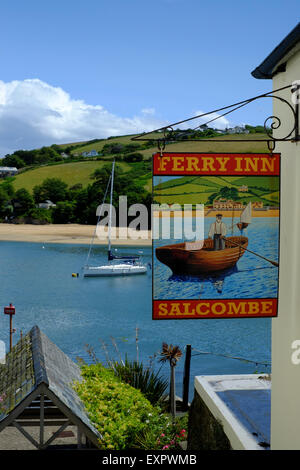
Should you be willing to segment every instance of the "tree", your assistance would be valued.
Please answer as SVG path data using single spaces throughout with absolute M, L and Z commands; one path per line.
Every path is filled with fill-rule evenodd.
M 124 155 L 124 161 L 129 162 L 139 162 L 143 160 L 143 154 L 142 154 L 138 152 L 134 152 L 136 153 L 132 153 Z
M 52 214 L 54 223 L 67 223 L 73 221 L 74 213 L 75 203 L 67 201 L 59 201 L 54 209 Z
M 1 184 L 1 186 L 11 199 L 14 196 L 15 192 L 14 188 L 11 182 L 7 179 Z
M 52 211 L 47 209 L 39 208 L 34 207 L 27 212 L 26 216 L 30 217 L 38 221 L 38 223 L 52 223 L 52 217 L 51 215 Z
M 180 350 L 179 346 L 173 346 L 172 344 L 168 345 L 167 343 L 162 343 L 162 353 L 161 351 L 160 356 L 159 362 L 165 362 L 169 361 L 170 367 L 170 397 L 171 413 L 173 417 L 174 421 L 176 417 L 176 405 L 175 382 L 175 368 L 179 359 L 181 358 L 182 354 L 181 350 Z
M 94 171 L 90 177 L 90 178 L 95 180 L 99 183 L 105 185 L 108 183 L 111 174 L 112 168 L 107 165 L 106 165 L 101 168 L 98 168 Z
M 10 199 L 7 193 L 3 187 L 1 185 L 0 190 L 0 215 L 4 216 L 7 215 L 7 206 L 9 202 Z
M 13 199 L 14 203 L 14 212 L 18 215 L 24 215 L 31 209 L 35 207 L 33 198 L 29 192 L 29 191 L 24 188 L 20 188 L 22 189 L 17 190 L 15 194 Z
M 11 155 L 7 154 L 2 160 L 2 165 L 12 167 L 21 168 L 25 166 L 25 163 L 23 159 L 16 155 Z
M 55 203 L 59 201 L 63 201 L 67 199 L 68 193 L 67 188 L 68 190 L 68 185 L 64 182 L 58 178 L 46 178 L 41 185 L 38 185 L 33 188 L 34 199 L 36 203 L 45 202 L 46 200 L 50 200 Z

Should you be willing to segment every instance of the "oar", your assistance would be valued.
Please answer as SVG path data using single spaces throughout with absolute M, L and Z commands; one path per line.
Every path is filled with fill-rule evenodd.
M 248 249 L 243 247 L 241 244 L 234 242 L 231 240 L 229 240 L 225 239 L 225 244 L 226 242 L 231 243 L 242 248 L 242 249 L 251 253 L 269 262 L 274 265 L 274 266 L 279 267 L 279 263 L 278 263 L 260 255 Z

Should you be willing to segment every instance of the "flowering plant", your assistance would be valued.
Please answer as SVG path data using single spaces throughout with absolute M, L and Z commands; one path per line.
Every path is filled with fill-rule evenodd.
M 1 395 L 0 396 L 0 414 L 4 413 L 6 410 L 6 406 L 5 408 L 4 402 L 6 398 L 6 396 L 7 395 L 3 394 Z
M 185 440 L 186 440 L 186 431 L 185 429 L 181 429 L 178 434 L 173 435 L 170 440 L 170 436 L 166 435 L 163 432 L 157 439 L 157 444 L 161 450 L 168 450 L 175 449 L 179 448 L 179 443 Z
M 180 449 L 180 442 L 187 440 L 187 433 L 186 429 L 187 425 L 187 416 L 176 419 L 174 423 L 171 420 L 169 416 L 164 413 L 160 415 L 159 419 L 151 419 L 151 426 L 142 435 L 138 440 L 140 447 L 147 450 L 165 450 Z

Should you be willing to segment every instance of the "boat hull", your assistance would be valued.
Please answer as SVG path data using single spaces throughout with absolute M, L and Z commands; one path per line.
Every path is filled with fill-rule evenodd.
M 142 265 L 118 264 L 120 265 L 93 266 L 85 267 L 83 275 L 85 277 L 93 277 L 114 276 L 119 276 L 143 274 L 147 272 L 147 266 Z
M 213 251 L 213 240 L 205 238 L 203 247 L 199 249 L 199 242 L 179 243 L 156 248 L 156 256 L 159 261 L 166 265 L 172 270 L 174 274 L 185 274 L 200 275 L 223 271 L 234 267 L 243 254 L 248 245 L 248 237 L 226 237 L 226 249 Z M 240 246 L 235 246 L 236 242 Z M 193 250 L 193 243 L 195 248 Z

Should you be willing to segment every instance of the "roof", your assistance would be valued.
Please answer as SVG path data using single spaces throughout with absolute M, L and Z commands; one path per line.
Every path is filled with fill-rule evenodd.
M 84 408 L 84 405 L 73 388 L 72 384 L 77 381 L 81 381 L 82 379 L 79 367 L 35 325 L 28 334 L 24 335 L 6 356 L 6 364 L 0 364 L 0 397 L 2 397 L 0 404 L 0 429 L 2 423 L 18 405 L 22 406 L 22 402 L 31 395 L 35 396 L 41 384 L 47 392 L 57 399 L 61 406 L 68 410 L 68 414 L 73 416 L 92 432 L 94 436 L 101 437 L 92 424 Z
M 12 352 L 7 354 L 5 365 L 0 364 L 0 396 L 2 399 L 0 411 L 0 421 L 19 403 L 29 394 L 33 391 L 36 384 L 36 380 L 33 365 L 33 357 L 31 353 L 31 340 L 30 333 L 22 338 L 13 349 Z
M 19 170 L 15 167 L 2 167 L 1 165 L 0 170 L 1 171 L 17 171 Z
M 275 73 L 280 71 L 284 71 L 285 67 L 283 63 L 281 68 L 274 71 L 274 69 L 279 62 L 285 57 L 287 53 L 293 49 L 300 41 L 300 21 L 297 25 L 265 59 L 260 65 L 251 72 L 252 76 L 258 79 L 271 79 Z

